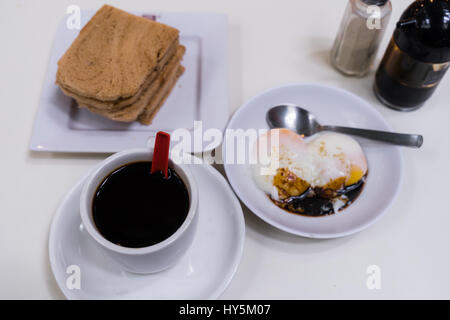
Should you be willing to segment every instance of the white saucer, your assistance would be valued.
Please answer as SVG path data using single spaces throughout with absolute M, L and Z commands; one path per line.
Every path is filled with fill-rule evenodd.
M 194 242 L 188 251 L 175 266 L 165 271 L 151 275 L 141 275 L 131 274 L 121 269 L 89 236 L 82 226 L 79 211 L 79 199 L 84 179 L 78 182 L 66 196 L 60 205 L 52 223 L 49 238 L 49 254 L 52 271 L 61 290 L 68 299 L 216 299 L 223 292 L 236 272 L 243 250 L 245 227 L 242 210 L 238 200 L 222 175 L 209 165 L 191 165 L 191 170 L 199 185 L 199 220 Z M 72 265 L 79 266 L 81 277 L 81 289 L 69 289 L 66 284 L 67 280 L 73 273 L 67 273 L 67 268 Z
M 402 157 L 399 148 L 395 146 L 354 137 L 362 146 L 368 161 L 368 178 L 362 192 L 353 204 L 337 214 L 321 217 L 307 217 L 291 214 L 275 206 L 265 194 L 257 188 L 251 176 L 249 165 L 225 164 L 224 167 L 229 181 L 236 193 L 249 209 L 258 216 L 270 224 L 280 229 L 297 235 L 314 238 L 332 238 L 349 235 L 365 229 L 378 219 L 388 208 L 396 196 L 401 184 L 403 169 Z M 290 84 L 269 90 L 255 97 L 241 107 L 234 115 L 230 121 L 227 129 L 269 129 L 264 116 L 271 107 L 286 103 L 291 103 L 303 107 L 316 115 L 321 124 L 338 125 L 392 131 L 381 115 L 369 104 L 360 98 L 344 90 L 315 84 Z M 226 160 L 227 138 L 225 137 L 222 153 Z

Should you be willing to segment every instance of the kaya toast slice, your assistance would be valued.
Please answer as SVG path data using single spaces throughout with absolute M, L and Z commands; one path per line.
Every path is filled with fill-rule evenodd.
M 184 46 L 179 46 L 177 52 L 168 64 L 163 69 L 160 74 L 145 92 L 141 96 L 137 102 L 121 109 L 112 111 L 99 109 L 89 105 L 85 105 L 80 101 L 76 101 L 81 107 L 86 107 L 91 111 L 116 121 L 131 122 L 137 120 L 137 118 L 154 98 L 154 97 L 158 95 L 165 82 L 170 81 L 175 77 L 185 50 Z
M 135 95 L 151 71 L 158 65 L 158 61 L 164 57 L 171 45 L 178 39 L 179 31 L 169 26 L 141 17 L 136 16 L 108 5 L 103 5 L 81 31 L 70 47 L 58 62 L 57 83 L 62 84 L 65 88 L 78 95 L 105 101 L 114 101 L 131 97 Z

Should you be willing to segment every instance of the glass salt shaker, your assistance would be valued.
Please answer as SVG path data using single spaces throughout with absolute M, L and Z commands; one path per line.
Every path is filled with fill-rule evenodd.
M 331 62 L 334 67 L 345 75 L 361 77 L 367 74 L 372 68 L 381 41 L 390 17 L 392 10 L 391 0 L 349 0 L 340 28 L 331 51 Z

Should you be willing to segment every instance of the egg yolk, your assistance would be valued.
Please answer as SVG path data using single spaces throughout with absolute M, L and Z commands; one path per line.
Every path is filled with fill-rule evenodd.
M 279 168 L 274 178 L 273 185 L 277 188 L 279 197 L 282 201 L 290 197 L 298 196 L 304 193 L 310 187 L 309 183 L 303 180 L 287 169 L 285 168 Z
M 355 165 L 351 165 L 350 172 L 350 176 L 346 182 L 345 181 L 345 186 L 349 186 L 354 184 L 358 182 L 363 178 L 364 174 L 365 174 L 361 168 Z

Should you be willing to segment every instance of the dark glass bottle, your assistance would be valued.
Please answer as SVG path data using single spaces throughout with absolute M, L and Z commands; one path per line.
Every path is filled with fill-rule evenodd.
M 450 66 L 450 0 L 418 0 L 409 6 L 401 17 L 382 61 L 376 73 L 374 88 L 377 97 L 387 106 L 400 111 L 410 111 L 420 108 L 428 99 L 436 89 L 440 81 Z

